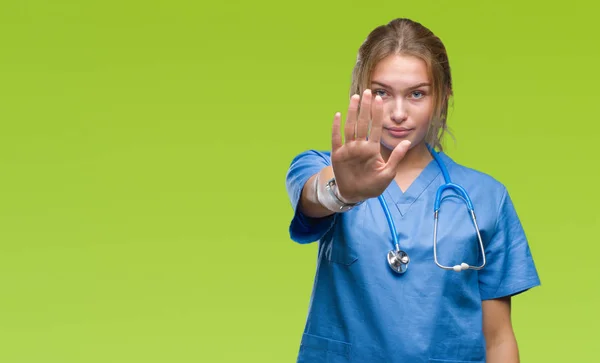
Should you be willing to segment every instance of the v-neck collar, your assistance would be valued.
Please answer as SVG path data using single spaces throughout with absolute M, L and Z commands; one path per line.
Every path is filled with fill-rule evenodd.
M 386 194 L 386 199 L 393 201 L 401 215 L 404 216 L 412 205 L 435 179 L 442 174 L 441 170 L 436 161 L 432 159 L 411 184 L 404 193 L 394 179 L 384 193 Z M 438 152 L 438 155 L 442 163 L 448 168 L 452 161 L 444 152 Z

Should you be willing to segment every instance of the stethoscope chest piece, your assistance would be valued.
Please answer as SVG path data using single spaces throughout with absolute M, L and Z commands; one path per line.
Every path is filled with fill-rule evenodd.
M 400 250 L 398 251 L 392 250 L 388 252 L 387 257 L 388 263 L 392 270 L 398 273 L 403 274 L 407 269 L 410 259 L 406 252 Z

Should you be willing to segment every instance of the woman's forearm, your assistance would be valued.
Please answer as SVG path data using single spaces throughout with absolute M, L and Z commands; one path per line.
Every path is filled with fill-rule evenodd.
M 505 337 L 499 337 L 494 341 L 488 343 L 486 349 L 487 363 L 520 363 L 517 343 L 514 334 L 509 334 L 507 333 Z
M 325 217 L 334 213 L 333 212 L 324 207 L 317 199 L 316 194 L 316 187 L 315 182 L 317 174 L 315 174 L 307 181 L 302 191 L 298 207 L 301 211 L 301 212 L 310 217 L 317 218 Z M 327 166 L 320 171 L 319 183 L 323 183 L 333 177 L 333 170 L 331 166 Z

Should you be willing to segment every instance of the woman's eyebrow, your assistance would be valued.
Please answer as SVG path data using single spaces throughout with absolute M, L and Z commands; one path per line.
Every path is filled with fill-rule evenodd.
M 430 83 L 426 82 L 422 82 L 422 83 L 417 84 L 406 89 L 413 89 L 421 87 L 430 86 Z M 385 88 L 392 89 L 392 87 L 386 84 L 379 81 L 372 81 L 373 84 L 377 84 Z

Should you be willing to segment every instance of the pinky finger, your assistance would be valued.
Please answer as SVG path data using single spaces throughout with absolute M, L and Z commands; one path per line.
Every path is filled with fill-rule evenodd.
M 342 146 L 342 142 L 340 130 L 341 118 L 341 113 L 337 112 L 334 117 L 334 119 L 332 129 L 332 153 L 334 152 Z

